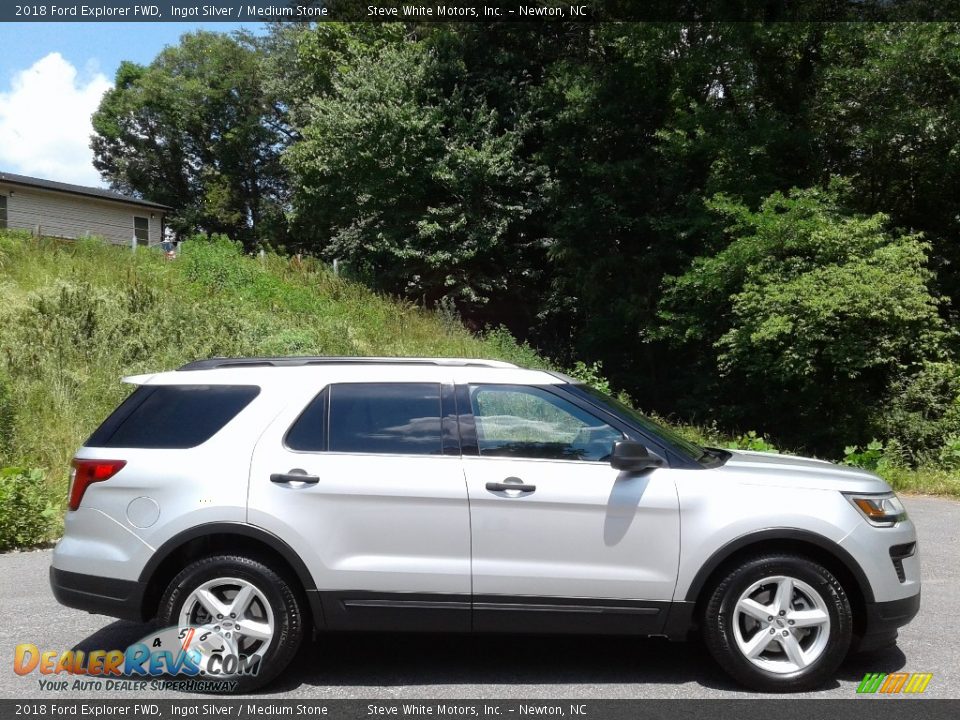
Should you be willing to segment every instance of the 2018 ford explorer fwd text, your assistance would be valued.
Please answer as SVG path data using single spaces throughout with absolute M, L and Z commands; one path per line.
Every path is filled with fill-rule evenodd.
M 862 470 L 799 457 L 701 448 L 587 386 L 563 375 L 484 360 L 299 357 L 203 360 L 174 371 L 126 378 L 138 387 L 76 453 L 64 536 L 52 555 L 51 582 L 56 598 L 66 606 L 136 620 L 157 619 L 160 626 L 203 628 L 226 640 L 244 662 L 258 662 L 258 674 L 238 676 L 237 688 L 250 691 L 281 674 L 306 636 L 325 631 L 393 631 L 626 634 L 684 639 L 699 634 L 721 666 L 743 685 L 768 692 L 814 688 L 830 678 L 849 651 L 890 645 L 920 607 L 920 572 L 915 528 L 885 482 Z

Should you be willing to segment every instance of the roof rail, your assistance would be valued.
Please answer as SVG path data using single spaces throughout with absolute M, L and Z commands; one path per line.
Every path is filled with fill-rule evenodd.
M 292 367 L 322 365 L 384 364 L 503 368 L 517 368 L 518 366 L 503 361 L 461 358 L 419 358 L 397 357 L 356 357 L 334 356 L 283 356 L 281 357 L 264 357 L 234 358 L 218 357 L 191 362 L 180 367 L 177 371 L 193 371 L 237 367 Z

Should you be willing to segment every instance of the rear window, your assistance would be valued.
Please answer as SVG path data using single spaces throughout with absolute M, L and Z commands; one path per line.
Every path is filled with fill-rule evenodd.
M 141 386 L 113 413 L 89 439 L 86 444 L 94 447 L 165 449 L 182 449 L 195 447 L 207 441 L 249 404 L 259 393 L 259 388 L 254 386 L 212 385 L 179 385 L 175 386 Z

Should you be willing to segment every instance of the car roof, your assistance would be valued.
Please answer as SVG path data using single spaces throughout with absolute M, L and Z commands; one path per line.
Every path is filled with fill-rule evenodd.
M 250 384 L 261 386 L 286 385 L 319 385 L 335 382 L 442 382 L 516 384 L 565 384 L 573 380 L 553 371 L 525 369 L 503 361 L 464 358 L 375 358 L 310 356 L 275 358 L 218 358 L 190 363 L 175 371 L 126 377 L 123 381 L 139 385 Z

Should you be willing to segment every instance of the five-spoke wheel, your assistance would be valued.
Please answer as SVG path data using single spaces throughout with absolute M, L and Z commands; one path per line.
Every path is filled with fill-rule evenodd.
M 275 625 L 274 614 L 264 592 L 251 582 L 240 578 L 224 577 L 207 581 L 195 589 L 185 600 L 179 616 L 179 626 L 185 627 L 189 626 L 215 630 L 234 643 L 240 655 L 248 657 L 263 657 L 269 649 L 273 637 Z
M 238 682 L 237 690 L 248 691 L 266 684 L 280 673 L 293 658 L 304 634 L 304 619 L 299 598 L 288 579 L 259 560 L 241 556 L 212 556 L 193 561 L 171 581 L 160 603 L 159 618 L 166 626 L 192 627 L 212 630 L 222 636 L 237 655 L 237 662 L 227 663 L 219 662 L 209 669 L 213 677 Z M 232 673 L 223 668 L 236 668 Z
M 827 569 L 803 557 L 785 554 L 756 557 L 730 568 L 719 577 L 705 606 L 703 620 L 704 637 L 711 652 L 738 680 L 753 688 L 770 691 L 787 691 L 811 688 L 823 682 L 843 659 L 851 642 L 852 628 L 851 607 L 842 585 Z
M 769 577 L 753 583 L 741 594 L 736 606 L 734 634 L 738 648 L 753 663 L 759 667 L 777 673 L 789 673 L 804 669 L 818 659 L 827 647 L 830 627 L 829 613 L 823 597 L 808 584 L 798 579 L 781 575 Z

